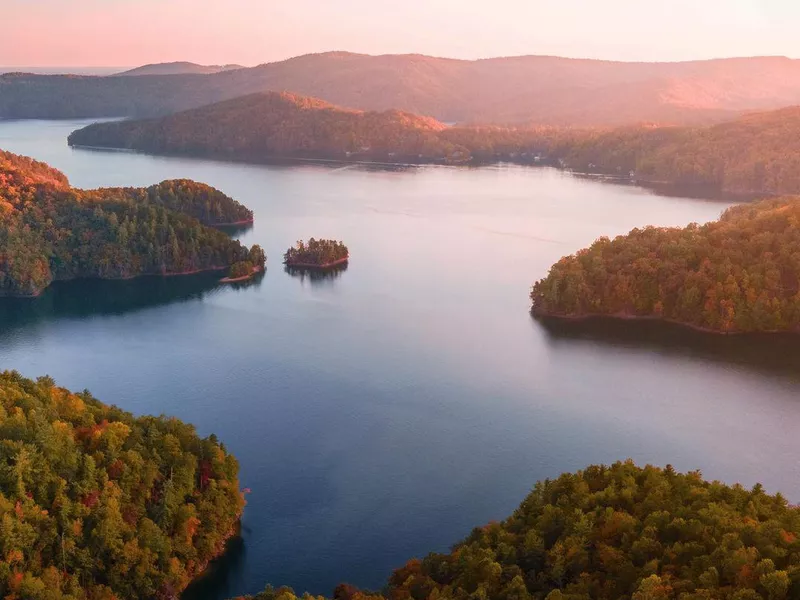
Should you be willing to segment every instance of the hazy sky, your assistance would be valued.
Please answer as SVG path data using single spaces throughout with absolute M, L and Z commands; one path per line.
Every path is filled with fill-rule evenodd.
M 183 60 L 205 63 L 235 63 L 253 65 L 311 52 L 346 50 L 376 54 L 416 52 L 433 55 L 466 58 L 528 54 L 549 54 L 629 60 L 674 60 L 728 56 L 781 55 L 800 57 L 800 3 L 796 0 L 0 0 L 0 66 L 108 65 L 131 66 L 144 63 Z

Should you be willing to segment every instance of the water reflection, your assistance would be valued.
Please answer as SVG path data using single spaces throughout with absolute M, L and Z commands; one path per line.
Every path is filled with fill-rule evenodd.
M 796 381 L 800 381 L 800 336 L 793 334 L 766 334 L 722 335 L 699 332 L 674 324 L 652 321 L 626 321 L 608 318 L 597 318 L 584 321 L 568 321 L 546 318 L 538 320 L 544 328 L 552 345 L 556 347 L 571 344 L 603 345 L 612 348 L 625 348 L 633 350 L 645 350 L 668 356 L 688 357 L 696 360 L 730 364 L 786 377 Z
M 226 225 L 216 226 L 216 229 L 220 230 L 228 235 L 232 238 L 236 239 L 253 229 L 253 223 L 246 223 L 248 224 L 230 225 Z
M 313 285 L 329 285 L 342 276 L 342 275 L 348 268 L 348 262 L 344 264 L 325 269 L 312 269 L 284 266 L 284 272 L 291 276 L 299 279 L 303 284 L 307 281 Z
M 246 546 L 241 536 L 236 536 L 227 543 L 224 553 L 215 561 L 210 564 L 206 572 L 189 586 L 181 596 L 181 600 L 200 600 L 209 598 L 231 596 L 235 594 L 233 584 L 241 577 L 246 553 Z
M 119 315 L 133 311 L 160 305 L 199 300 L 220 286 L 218 272 L 176 277 L 144 277 L 128 280 L 80 280 L 68 282 L 55 282 L 38 298 L 4 298 L 0 304 L 0 336 L 6 331 L 38 322 L 63 318 L 78 318 L 100 315 Z
M 238 291 L 248 289 L 256 289 L 260 288 L 265 277 L 267 269 L 265 268 L 248 279 L 243 281 L 231 282 L 224 283 L 227 287 Z

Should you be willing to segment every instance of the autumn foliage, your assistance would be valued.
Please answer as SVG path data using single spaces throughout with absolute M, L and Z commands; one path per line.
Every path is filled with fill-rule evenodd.
M 594 466 L 537 483 L 518 509 L 507 520 L 477 528 L 447 554 L 430 554 L 421 560 L 412 560 L 394 572 L 380 597 L 339 585 L 333 597 L 340 600 L 383 598 L 390 600 L 729 600 L 788 600 L 800 596 L 800 546 L 796 541 L 800 528 L 800 508 L 790 506 L 781 495 L 767 495 L 759 484 L 751 489 L 703 480 L 699 472 L 679 474 L 673 468 L 639 467 L 628 461 L 608 466 Z M 256 600 L 296 600 L 291 590 L 267 588 Z
M 562 259 L 553 266 L 548 276 L 535 284 L 531 294 L 534 314 L 579 317 L 596 315 L 663 318 L 718 332 L 800 331 L 800 198 L 787 197 L 736 206 L 725 212 L 719 221 L 682 228 L 643 228 L 613 239 L 600 238 L 589 248 Z
M 135 417 L 115 407 L 102 404 L 86 392 L 75 394 L 58 387 L 47 376 L 33 382 L 12 371 L 0 373 L 0 595 L 7 599 L 54 600 L 101 600 L 176 597 L 222 548 L 238 522 L 244 503 L 238 487 L 238 462 L 213 438 L 200 439 L 192 426 L 167 417 Z
M 203 225 L 253 218 L 250 211 L 213 188 L 187 180 L 169 181 L 145 189 L 125 188 L 82 190 L 71 188 L 63 174 L 31 159 L 0 151 L 0 295 L 36 295 L 54 281 L 81 278 L 126 278 L 148 274 L 166 274 L 225 268 L 249 255 L 248 249 L 222 232 Z

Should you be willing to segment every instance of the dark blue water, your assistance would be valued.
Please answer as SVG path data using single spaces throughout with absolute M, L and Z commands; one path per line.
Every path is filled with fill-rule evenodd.
M 65 387 L 84 389 L 135 413 L 166 413 L 194 423 L 202 434 L 216 433 L 240 459 L 242 485 L 251 488 L 241 541 L 197 597 L 220 598 L 258 590 L 267 582 L 327 594 L 341 580 L 368 587 L 381 587 L 391 570 L 412 557 L 446 549 L 477 525 L 509 515 L 537 480 L 595 463 L 627 458 L 703 471 L 706 476 L 751 485 L 757 481 L 800 501 L 797 426 L 800 422 L 800 351 L 794 338 L 713 338 L 667 328 L 630 324 L 547 328 L 529 318 L 528 291 L 554 261 L 604 235 L 614 235 L 645 224 L 677 225 L 714 219 L 726 205 L 708 201 L 658 197 L 640 189 L 582 181 L 552 170 L 519 168 L 423 168 L 390 172 L 360 168 L 264 167 L 67 149 L 65 137 L 79 122 L 0 122 L 0 147 L 48 161 L 66 172 L 75 186 L 143 185 L 174 177 L 189 177 L 213 184 L 254 209 L 257 223 L 241 239 L 262 244 L 271 258 L 266 276 L 249 287 L 221 287 L 212 276 L 56 285 L 37 301 L 4 301 L 0 306 L 0 367 L 17 369 L 30 377 L 48 373 Z M 295 240 L 311 236 L 341 238 L 352 250 L 349 270 L 319 281 L 284 273 L 279 256 Z

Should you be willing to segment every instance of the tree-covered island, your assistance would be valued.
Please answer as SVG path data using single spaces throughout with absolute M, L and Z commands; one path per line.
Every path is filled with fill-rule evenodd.
M 73 189 L 64 175 L 43 163 L 0 150 L 0 295 L 36 296 L 53 281 L 81 278 L 123 279 L 144 275 L 167 275 L 226 269 L 235 263 L 252 259 L 251 251 L 219 230 L 206 226 L 253 219 L 251 211 L 211 187 L 185 180 L 169 181 L 145 189 L 115 188 L 88 190 Z
M 301 269 L 306 268 L 329 269 L 347 263 L 349 259 L 349 249 L 340 241 L 324 239 L 317 240 L 311 237 L 308 242 L 298 241 L 295 246 L 288 249 L 284 255 L 284 262 L 288 267 Z

